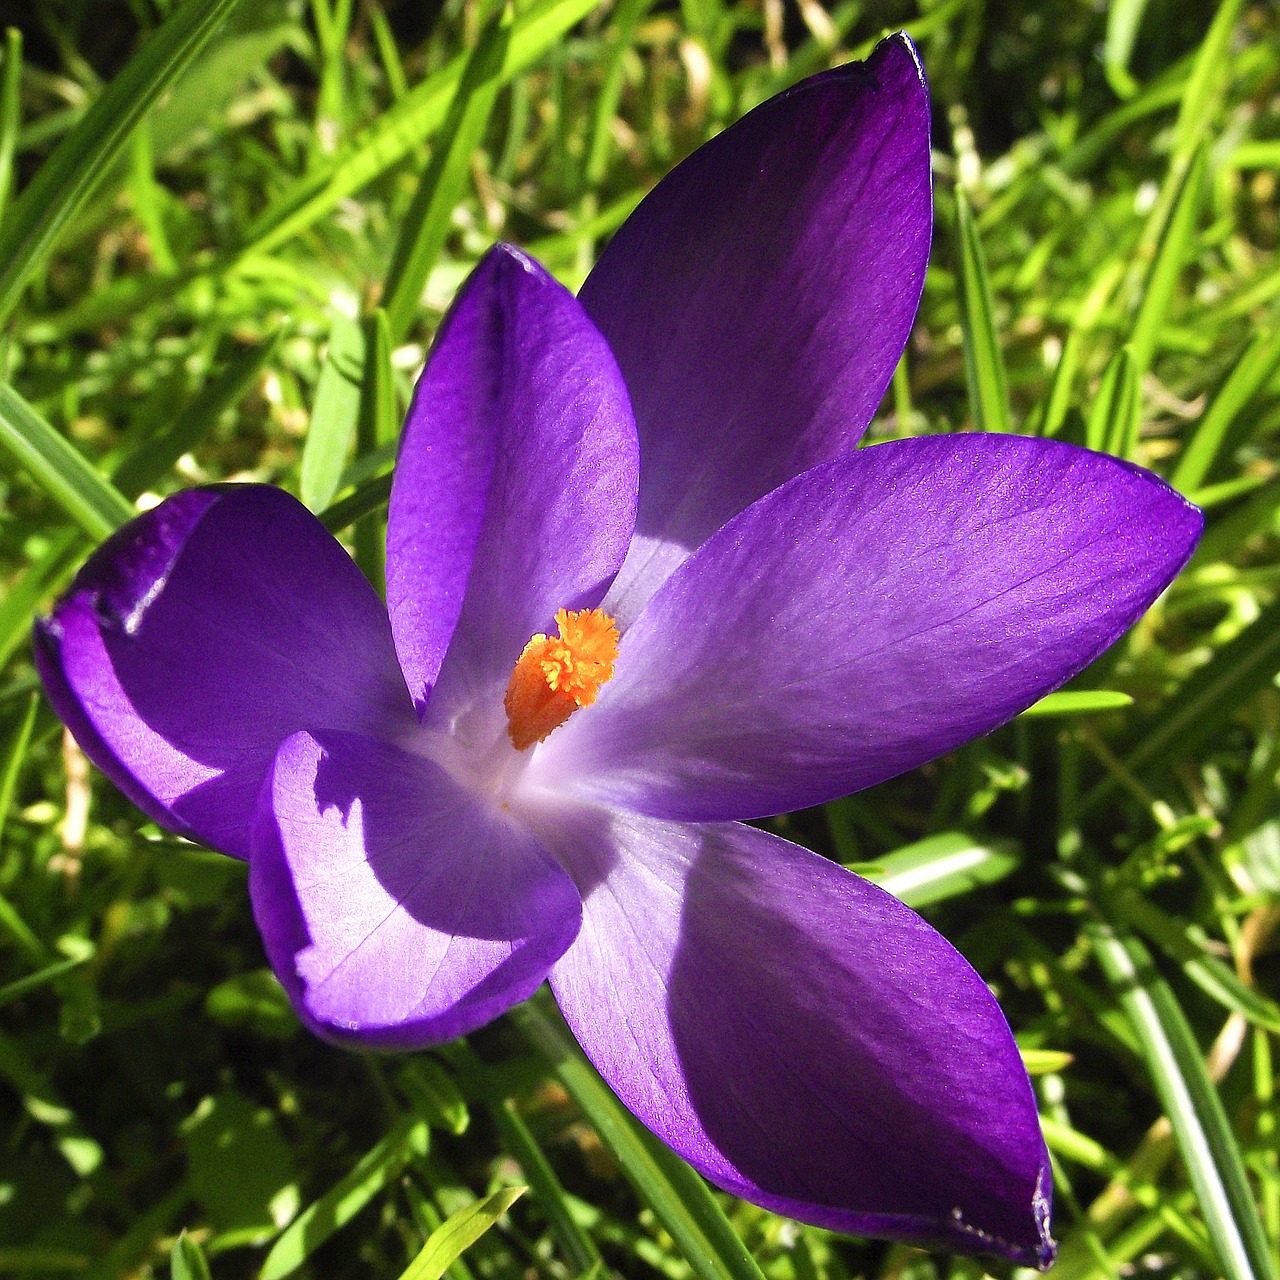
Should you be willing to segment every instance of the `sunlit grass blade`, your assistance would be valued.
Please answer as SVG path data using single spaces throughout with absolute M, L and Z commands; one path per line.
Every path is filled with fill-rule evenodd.
M 392 473 L 386 473 L 363 483 L 349 494 L 318 513 L 321 521 L 331 532 L 338 533 L 365 516 L 384 508 L 388 502 L 392 485 Z
M 1021 714 L 1021 719 L 1032 719 L 1084 715 L 1123 709 L 1133 704 L 1132 696 L 1121 691 L 1109 690 L 1064 690 L 1047 695 Z
M 224 20 L 242 0 L 185 0 L 150 37 L 54 150 L 10 210 L 0 231 L 0 323 L 9 318 L 29 277 L 44 261 L 62 231 L 77 215 L 116 160 L 135 126 L 198 54 Z
M 1121 458 L 1131 458 L 1136 444 L 1140 404 L 1136 367 L 1130 348 L 1125 347 L 1116 353 L 1105 369 L 1099 389 L 1087 420 L 1086 443 L 1089 448 L 1110 453 Z
M 505 1090 L 497 1088 L 484 1063 L 462 1040 L 444 1049 L 450 1061 L 456 1065 L 468 1090 L 482 1097 L 507 1152 L 520 1165 L 522 1176 L 565 1256 L 578 1274 L 604 1275 L 603 1259 L 591 1235 L 579 1221 L 561 1182 L 542 1148 Z
M 1119 97 L 1126 98 L 1132 96 L 1137 86 L 1128 69 L 1130 58 L 1148 0 L 1110 0 L 1103 54 L 1103 64 L 1108 82 Z
M 5 31 L 4 60 L 0 73 L 0 228 L 8 208 L 14 182 L 14 159 L 21 116 L 20 96 L 23 44 L 21 30 L 11 27 Z
M 1134 938 L 1118 936 L 1110 927 L 1097 923 L 1087 931 L 1100 965 L 1138 1035 L 1152 1082 L 1170 1120 L 1226 1280 L 1275 1280 L 1276 1266 L 1258 1216 L 1240 1150 L 1216 1090 L 1205 1069 L 1201 1053 L 1173 993 L 1154 968 L 1146 948 Z
M 417 317 L 425 283 L 449 232 L 451 214 L 469 178 L 472 155 L 480 145 L 495 104 L 512 32 L 511 12 L 506 9 L 490 22 L 468 60 L 440 132 L 441 143 L 435 148 L 401 228 L 387 278 L 383 305 L 393 343 L 407 335 Z
M 1048 393 L 1043 403 L 1043 410 L 1037 420 L 1039 433 L 1049 437 L 1056 436 L 1062 428 L 1071 401 L 1074 379 L 1079 367 L 1083 338 L 1079 329 L 1073 327 L 1064 339 L 1061 352 Z
M 1196 428 L 1181 456 L 1170 482 L 1186 495 L 1199 489 L 1222 454 L 1232 425 L 1264 386 L 1280 365 L 1280 327 L 1274 327 L 1256 335 L 1231 372 Z
M 425 1121 L 407 1117 L 402 1119 L 338 1182 L 323 1196 L 301 1212 L 275 1242 L 262 1265 L 260 1280 L 277 1280 L 294 1272 L 332 1235 L 353 1218 L 410 1160 L 427 1152 L 430 1132 Z
M 301 461 L 300 495 L 305 505 L 318 512 L 329 506 L 338 490 L 343 468 L 357 428 L 361 405 L 361 390 L 365 361 L 365 335 L 361 326 L 340 312 L 333 311 L 328 348 L 317 384 L 312 412 Z
M 320 219 L 346 197 L 352 195 L 406 157 L 442 126 L 469 59 L 460 54 L 413 89 L 370 125 L 354 135 L 334 160 L 305 174 L 254 223 L 241 245 L 241 253 L 265 252 Z M 511 31 L 500 76 L 504 84 L 551 48 L 570 28 L 594 8 L 598 0 L 541 0 L 518 17 Z
M 12 803 L 20 771 L 26 759 L 39 703 L 38 695 L 33 694 L 28 697 L 24 712 L 15 732 L 5 751 L 3 764 L 0 768 L 0 836 L 2 836 Z
M 438 1280 L 452 1263 L 485 1233 L 492 1228 L 527 1188 L 521 1186 L 502 1188 L 451 1215 L 427 1240 L 419 1253 L 401 1275 L 399 1280 Z
M 12 386 L 0 383 L 0 445 L 18 465 L 27 471 L 53 501 L 95 541 L 102 540 L 135 514 L 134 508 L 122 494 L 100 475 L 75 447 L 54 429 Z
M 418 1055 L 406 1063 L 396 1076 L 396 1081 L 419 1115 L 433 1127 L 457 1136 L 466 1132 L 470 1124 L 470 1114 L 466 1102 L 452 1076 L 438 1061 L 425 1055 Z
M 1202 148 L 1191 161 L 1173 199 L 1172 208 L 1159 240 L 1130 338 L 1135 369 L 1139 376 L 1149 368 L 1162 330 L 1167 321 L 1170 304 L 1195 234 L 1201 206 L 1208 150 Z
M 400 429 L 392 355 L 393 344 L 386 312 L 378 307 L 364 322 L 364 366 L 357 434 L 357 464 L 371 465 L 384 454 L 394 454 L 395 442 Z M 381 594 L 385 592 L 385 522 L 374 512 L 357 521 L 353 541 L 354 556 L 365 576 Z M 349 472 L 344 475 L 344 482 L 352 482 Z
M 170 1280 L 212 1280 L 208 1263 L 200 1246 L 183 1231 L 174 1242 L 170 1257 Z
M 995 327 L 994 308 L 985 259 L 975 221 L 962 191 L 956 191 L 959 256 L 957 276 L 967 388 L 975 427 L 984 431 L 1008 432 L 1012 429 L 1005 364 Z
M 854 870 L 909 905 L 917 909 L 1000 881 L 1016 869 L 1022 859 L 1012 846 L 985 844 L 959 832 L 945 832 L 898 849 L 868 866 L 854 866 Z
M 1217 7 L 1205 37 L 1196 53 L 1186 88 L 1181 97 L 1179 113 L 1174 129 L 1174 145 L 1171 164 L 1174 169 L 1187 162 L 1210 128 L 1216 107 L 1228 77 L 1239 68 L 1230 55 L 1232 37 L 1243 6 L 1243 0 L 1223 0 Z
M 1246 985 L 1229 966 L 1211 952 L 1204 931 L 1196 924 L 1169 916 L 1136 892 L 1127 892 L 1111 898 L 1112 914 L 1141 933 L 1181 967 L 1188 978 L 1227 1010 L 1237 1012 L 1254 1024 L 1274 1034 L 1280 1034 L 1280 1006 L 1263 994 Z
M 580 1226 L 567 1202 L 565 1192 L 549 1161 L 512 1102 L 504 1099 L 491 1107 L 491 1114 L 507 1152 L 517 1161 L 562 1250 L 578 1274 L 605 1274 L 603 1259 L 589 1233 Z
M 311 10 L 315 24 L 320 56 L 320 85 L 318 97 L 316 126 L 321 150 L 330 150 L 341 135 L 346 117 L 346 46 L 349 36 L 353 10 L 352 0 L 333 0 L 332 7 L 329 0 L 311 0 Z
M 658 1218 L 700 1280 L 764 1280 L 761 1270 L 726 1218 L 704 1181 L 673 1153 L 645 1131 L 596 1074 L 565 1029 L 530 1001 L 510 1014 L 529 1042 L 551 1061 L 558 1078 L 618 1162 L 640 1196 Z

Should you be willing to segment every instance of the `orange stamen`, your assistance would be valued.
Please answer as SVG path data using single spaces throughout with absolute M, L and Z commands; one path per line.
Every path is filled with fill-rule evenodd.
M 599 609 L 572 611 L 561 609 L 554 616 L 560 634 L 553 638 L 539 632 L 530 639 L 515 664 L 504 700 L 510 738 L 516 749 L 522 751 L 540 741 L 566 721 L 573 712 L 594 702 L 600 687 L 611 678 L 618 653 L 619 634 L 615 620 Z

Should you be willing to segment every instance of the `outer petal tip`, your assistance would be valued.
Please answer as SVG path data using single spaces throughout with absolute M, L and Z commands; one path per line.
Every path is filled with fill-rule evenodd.
M 544 834 L 584 892 L 583 932 L 551 974 L 552 988 L 570 1026 L 601 1073 L 636 1115 L 714 1183 L 764 1207 L 829 1229 L 1044 1265 L 1051 1259 L 1049 1169 L 1032 1090 L 1008 1026 L 984 981 L 952 947 L 898 900 L 824 859 L 753 828 L 668 824 L 620 812 L 560 812 Z
M 905 70 L 908 66 L 913 70 L 915 79 L 921 90 L 927 93 L 928 87 L 923 62 L 911 36 L 903 29 L 885 37 L 878 43 L 866 63 L 868 68 L 876 70 L 887 64 L 897 69 Z
M 35 629 L 35 659 L 52 703 L 88 755 L 138 806 L 159 823 L 235 856 L 246 857 L 257 791 L 281 740 L 300 727 L 343 727 L 393 735 L 414 722 L 381 604 L 350 558 L 316 519 L 283 490 L 257 485 L 229 485 L 183 491 L 129 522 L 93 553 L 49 618 Z
M 612 611 L 626 625 L 680 560 L 749 503 L 813 464 L 853 448 L 881 400 L 910 332 L 924 280 L 932 220 L 928 95 L 913 47 L 901 35 L 882 42 L 871 58 L 813 76 L 761 105 L 692 154 L 650 193 L 617 233 L 584 285 L 580 296 L 614 351 L 632 394 L 643 459 L 637 539 L 611 596 Z

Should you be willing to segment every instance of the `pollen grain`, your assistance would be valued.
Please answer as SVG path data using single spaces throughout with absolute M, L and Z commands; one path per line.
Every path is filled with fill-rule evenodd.
M 593 704 L 601 686 L 612 677 L 619 646 L 619 632 L 614 619 L 599 609 L 572 611 L 561 609 L 554 615 L 559 635 L 535 634 L 527 643 L 513 669 L 504 700 L 510 738 L 516 749 L 522 751 L 541 741 L 578 709 Z

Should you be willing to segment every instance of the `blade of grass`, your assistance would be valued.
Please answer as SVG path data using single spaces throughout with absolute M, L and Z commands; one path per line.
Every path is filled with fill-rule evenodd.
M 510 1100 L 505 1099 L 490 1106 L 490 1112 L 506 1150 L 517 1162 L 562 1251 L 578 1274 L 606 1275 L 602 1256 L 591 1237 L 577 1222 L 566 1200 L 564 1189 L 542 1149 Z
M 419 1253 L 401 1275 L 400 1280 L 438 1280 L 449 1266 L 469 1247 L 494 1226 L 510 1207 L 528 1188 L 521 1186 L 500 1189 L 451 1215 L 428 1239 Z
M 1144 11 L 1148 0 L 1110 0 L 1103 54 L 1103 65 L 1108 82 L 1119 98 L 1130 98 L 1136 90 L 1136 83 L 1127 69 Z
M 578 1220 L 565 1190 L 546 1155 L 508 1094 L 508 1088 L 497 1082 L 485 1063 L 461 1040 L 443 1050 L 470 1092 L 482 1098 L 507 1151 L 518 1163 L 534 1199 L 566 1257 L 579 1275 L 592 1274 L 600 1280 L 607 1275 L 602 1257 L 591 1235 Z
M 95 541 L 102 541 L 137 512 L 123 495 L 98 473 L 76 448 L 62 436 L 10 385 L 0 383 L 0 445 L 18 465 L 28 471 L 48 496 Z
M 305 505 L 317 513 L 330 505 L 337 491 L 348 451 L 356 431 L 361 405 L 361 390 L 365 361 L 365 335 L 361 326 L 340 312 L 333 311 L 328 348 L 316 387 L 313 409 L 301 459 L 300 496 Z
M 149 38 L 53 151 L 11 209 L 0 230 L 0 324 L 9 318 L 28 279 L 47 257 L 61 233 L 77 215 L 115 163 L 135 126 L 191 62 L 241 0 L 185 0 Z
M 1119 1159 L 1090 1137 L 1042 1114 L 1041 1123 L 1047 1146 L 1056 1154 L 1126 1188 L 1137 1204 L 1159 1215 L 1166 1227 L 1194 1249 L 1201 1264 L 1213 1268 L 1216 1262 L 1202 1228 L 1178 1209 L 1169 1196 L 1152 1183 L 1142 1178 L 1125 1162 Z
M 982 431 L 1007 432 L 1012 429 L 1005 366 L 995 327 L 993 303 L 985 260 L 975 221 L 963 192 L 956 190 L 959 247 L 957 286 L 959 298 L 967 388 L 975 427 Z
M 1020 719 L 1083 715 L 1122 709 L 1133 705 L 1133 698 L 1126 693 L 1110 690 L 1069 690 L 1049 694 L 1023 712 Z
M 332 163 L 315 167 L 281 196 L 250 228 L 241 246 L 241 255 L 265 252 L 310 226 L 341 202 L 398 163 L 441 128 L 469 58 L 463 53 L 427 78 L 371 124 L 353 136 Z M 593 9 L 598 0 L 540 0 L 515 20 L 500 75 L 501 83 L 507 83 L 558 42 L 568 30 Z
M 1154 260 L 1146 284 L 1130 338 L 1135 371 L 1139 377 L 1149 368 L 1161 331 L 1167 320 L 1171 300 L 1195 233 L 1200 211 L 1207 160 L 1207 148 L 1202 146 L 1190 162 L 1174 197 L 1168 220 L 1157 243 Z
M 1087 420 L 1086 443 L 1089 448 L 1110 453 L 1121 458 L 1131 458 L 1136 444 L 1140 402 L 1136 366 L 1130 347 L 1120 349 L 1110 361 L 1104 371 L 1098 393 Z
M 1214 1085 L 1208 1077 L 1200 1051 L 1175 996 L 1155 970 L 1145 946 L 1135 938 L 1118 935 L 1111 926 L 1095 922 L 1086 931 L 1102 970 L 1136 1031 L 1152 1081 L 1170 1121 L 1226 1280 L 1276 1280 L 1276 1267 L 1258 1216 L 1238 1145 Z
M 1223 451 L 1231 425 L 1264 386 L 1280 365 L 1280 326 L 1258 334 L 1238 361 L 1200 422 L 1183 452 L 1171 478 L 1174 487 L 1188 494 L 1200 488 Z
M 203 1252 L 197 1243 L 189 1237 L 184 1230 L 175 1241 L 170 1254 L 170 1280 L 213 1280 Z
M 1136 892 L 1124 892 L 1111 898 L 1109 906 L 1112 915 L 1139 931 L 1171 959 L 1181 966 L 1188 979 L 1227 1010 L 1237 1012 L 1254 1024 L 1276 1034 L 1280 1034 L 1280 1005 L 1242 982 L 1229 966 L 1208 950 L 1206 934 L 1197 924 L 1169 916 Z
M 945 832 L 901 848 L 877 860 L 873 866 L 853 867 L 863 876 L 916 909 L 1000 881 L 1016 869 L 1021 860 L 1017 851 L 1009 846 L 987 845 L 960 832 Z
M 662 1223 L 700 1280 L 763 1280 L 763 1274 L 699 1175 L 640 1126 L 585 1060 L 567 1031 L 529 1001 L 509 1014 L 530 1045 L 549 1059 L 560 1081 L 616 1159 L 638 1193 Z
M 14 182 L 14 158 L 21 117 L 21 105 L 20 96 L 23 44 L 21 31 L 11 27 L 6 30 L 3 67 L 0 71 L 0 227 L 7 211 Z
M 404 1117 L 324 1195 L 301 1213 L 278 1238 L 262 1264 L 261 1280 L 279 1280 L 297 1269 L 333 1234 L 353 1218 L 412 1158 L 425 1154 L 430 1139 L 427 1122 L 411 1117 Z
M 389 499 L 393 476 L 389 472 L 365 482 L 346 497 L 319 512 L 319 519 L 332 533 L 338 533 L 363 517 L 386 506 Z
M 421 297 L 429 274 L 444 245 L 449 229 L 452 212 L 469 180 L 472 155 L 479 148 L 497 98 L 501 75 L 511 40 L 512 22 L 510 10 L 505 8 L 487 27 L 468 59 L 442 127 L 440 145 L 435 148 L 412 201 L 395 248 L 387 278 L 383 303 L 393 343 L 405 338 L 419 314 Z
M 1171 163 L 1173 169 L 1187 163 L 1209 130 L 1226 78 L 1239 69 L 1230 55 L 1231 39 L 1242 8 L 1243 0 L 1221 0 L 1205 37 L 1195 57 L 1185 91 L 1181 96 L 1179 113 L 1174 129 L 1174 144 Z

